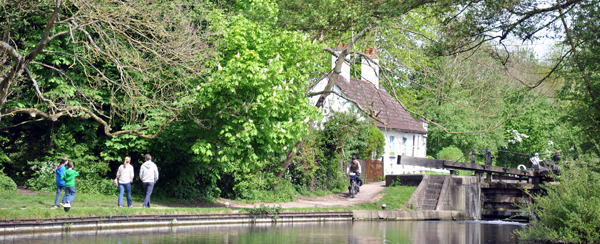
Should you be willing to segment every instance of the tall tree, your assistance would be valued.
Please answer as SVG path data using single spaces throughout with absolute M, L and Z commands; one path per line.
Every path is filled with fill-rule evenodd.
M 218 61 L 209 80 L 197 87 L 197 96 L 188 114 L 196 124 L 197 129 L 189 131 L 198 137 L 191 149 L 197 156 L 197 161 L 212 170 L 203 170 L 205 177 L 221 181 L 230 196 L 240 197 L 249 191 L 273 186 L 272 174 L 280 171 L 276 162 L 282 161 L 287 151 L 308 132 L 310 118 L 318 118 L 317 109 L 310 104 L 305 92 L 311 81 L 309 75 L 314 72 L 316 59 L 321 48 L 320 43 L 313 43 L 302 33 L 274 28 L 267 23 L 255 22 L 243 16 L 233 16 L 223 28 L 223 43 Z M 224 176 L 228 176 L 232 180 L 228 183 Z
M 43 120 L 56 121 L 62 116 L 91 118 L 102 126 L 105 134 L 111 137 L 124 134 L 153 138 L 167 125 L 179 116 L 180 110 L 188 104 L 191 88 L 204 74 L 204 60 L 214 55 L 214 47 L 209 43 L 211 32 L 211 15 L 218 12 L 211 11 L 208 3 L 182 0 L 159 2 L 106 0 L 102 1 L 57 0 L 29 1 L 3 1 L 0 18 L 0 118 L 4 129 Z M 18 115 L 29 115 L 28 119 Z M 16 116 L 13 120 L 7 119 Z

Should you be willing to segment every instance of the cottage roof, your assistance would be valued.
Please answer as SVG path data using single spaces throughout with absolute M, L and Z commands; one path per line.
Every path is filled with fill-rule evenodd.
M 372 119 L 373 124 L 380 128 L 385 128 L 407 132 L 427 134 L 427 130 L 424 129 L 421 123 L 419 123 L 383 88 L 377 88 L 371 83 L 367 81 L 354 78 L 350 78 L 350 82 L 347 82 L 345 78 L 339 75 L 335 84 L 340 88 L 345 95 L 354 100 L 364 108 L 374 109 L 375 113 L 379 113 L 377 117 L 386 122 L 386 125 Z

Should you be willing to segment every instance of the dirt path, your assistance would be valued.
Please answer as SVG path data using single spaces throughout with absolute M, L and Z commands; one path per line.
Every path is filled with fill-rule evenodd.
M 360 187 L 360 191 L 355 198 L 352 198 L 347 191 L 341 193 L 324 196 L 314 197 L 309 197 L 299 196 L 298 201 L 282 203 L 268 203 L 240 204 L 234 203 L 229 207 L 236 208 L 251 208 L 260 206 L 262 204 L 269 206 L 281 206 L 284 208 L 299 208 L 322 207 L 345 207 L 360 203 L 371 203 L 377 201 L 382 197 L 378 194 L 385 188 L 385 181 L 381 181 L 364 185 Z
M 37 194 L 37 192 L 26 189 L 24 186 L 17 186 L 18 193 L 21 195 L 33 195 Z

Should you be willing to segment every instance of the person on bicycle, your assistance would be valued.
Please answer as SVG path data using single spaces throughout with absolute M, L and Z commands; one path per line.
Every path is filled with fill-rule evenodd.
M 346 175 L 348 176 L 357 174 L 358 181 L 357 181 L 359 186 L 362 185 L 362 180 L 360 176 L 361 172 L 361 166 L 358 160 L 356 155 L 354 155 L 352 156 L 352 160 L 348 165 L 348 166 L 346 170 Z M 350 186 L 351 184 L 353 182 L 350 182 Z

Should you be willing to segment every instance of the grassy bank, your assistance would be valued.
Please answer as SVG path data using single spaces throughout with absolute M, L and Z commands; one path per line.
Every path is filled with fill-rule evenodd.
M 140 208 L 144 199 L 133 197 L 134 208 L 117 208 L 117 197 L 112 196 L 85 194 L 77 194 L 73 207 L 68 213 L 61 208 L 53 208 L 55 193 L 46 193 L 18 194 L 0 194 L 0 220 L 21 219 L 44 219 L 78 217 L 119 216 L 146 215 L 202 214 L 215 213 L 232 213 L 232 209 L 225 208 L 218 205 L 170 199 L 153 199 L 151 208 Z M 388 210 L 407 209 L 402 205 L 408 200 L 416 187 L 399 186 L 386 188 L 382 191 L 383 197 L 375 203 L 364 203 L 346 207 L 308 208 L 287 208 L 280 211 L 285 212 L 306 212 L 329 211 L 374 210 L 381 210 L 381 205 L 386 203 Z M 252 213 L 253 209 L 237 209 L 241 213 Z
M 36 193 L 26 195 L 18 194 L 8 194 L 0 195 L 0 220 L 15 219 L 30 219 L 53 218 L 108 216 L 117 216 L 122 215 L 126 216 L 137 215 L 168 214 L 192 214 L 223 213 L 230 212 L 230 209 L 218 207 L 202 208 L 191 208 L 196 204 L 191 202 L 173 199 L 153 199 L 152 204 L 152 208 L 140 208 L 144 199 L 133 197 L 133 204 L 134 208 L 117 208 L 117 197 L 112 196 L 85 194 L 77 194 L 73 207 L 68 213 L 64 212 L 62 208 L 53 209 L 55 193 Z M 124 205 L 126 205 L 126 199 L 124 199 Z
M 350 209 L 371 210 L 381 210 L 382 204 L 386 204 L 387 209 L 392 210 L 405 210 L 409 209 L 403 205 L 409 200 L 409 199 L 413 192 L 415 191 L 416 187 L 408 186 L 397 186 L 393 187 L 387 187 L 382 191 L 383 197 L 375 203 L 363 203 L 352 206 Z

